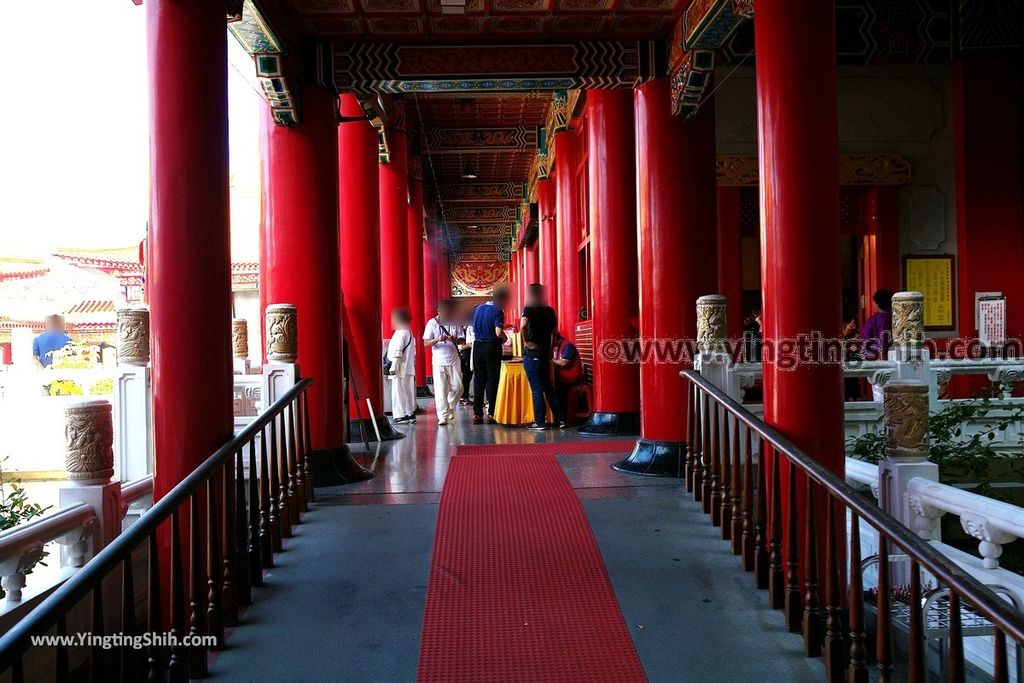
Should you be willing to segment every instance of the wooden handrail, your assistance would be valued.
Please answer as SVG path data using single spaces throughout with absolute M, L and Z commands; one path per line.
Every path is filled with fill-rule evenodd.
M 685 370 L 679 374 L 697 388 L 696 396 L 707 396 L 755 435 L 760 438 L 768 449 L 795 465 L 814 483 L 820 486 L 831 498 L 840 502 L 858 518 L 876 529 L 882 538 L 883 551 L 891 557 L 892 549 L 884 546 L 894 546 L 915 564 L 950 588 L 960 602 L 965 602 L 976 612 L 992 622 L 997 629 L 1024 646 L 1024 614 L 1014 609 L 987 587 L 883 510 L 863 497 L 841 477 L 832 472 L 812 458 L 781 433 L 754 416 L 745 408 L 695 371 Z M 777 496 L 771 496 L 771 507 L 775 507 Z
M 92 592 L 94 605 L 105 577 L 119 567 L 130 576 L 132 552 L 138 547 L 148 543 L 151 554 L 156 550 L 155 535 L 161 524 L 170 521 L 177 531 L 182 506 L 194 513 L 198 510 L 198 495 L 205 494 L 210 509 L 222 511 L 225 520 L 231 521 L 224 526 L 234 528 L 235 511 L 225 503 L 224 508 L 218 508 L 213 496 L 207 495 L 217 489 L 215 475 L 222 472 L 238 478 L 238 489 L 244 491 L 243 472 L 240 464 L 243 450 L 265 435 L 267 428 L 274 429 L 286 411 L 291 423 L 293 404 L 298 405 L 303 418 L 308 417 L 302 396 L 313 380 L 303 378 L 237 435 L 218 449 L 186 477 L 162 497 L 127 530 L 116 538 L 82 568 L 10 629 L 0 640 L 0 671 L 21 671 L 21 657 L 31 646 L 31 637 L 45 634 L 56 625 L 59 633 L 66 625 L 67 613 Z M 174 612 L 183 606 L 182 589 L 177 583 L 185 575 L 178 541 L 174 541 L 171 548 L 172 578 L 171 595 L 171 623 L 173 632 L 181 615 Z M 150 626 L 159 624 L 159 597 L 154 601 L 157 579 L 153 572 L 154 559 L 151 555 L 150 606 Z M 248 571 L 237 566 L 239 576 L 233 577 L 232 591 L 247 587 Z M 296 453 L 293 443 L 288 460 L 281 459 L 285 466 L 302 465 L 304 453 Z M 182 663 L 175 659 L 181 653 L 172 651 L 170 663 L 171 677 L 175 678 L 182 672 L 174 668 Z M 193 529 L 191 556 L 196 552 L 197 530 Z M 59 665 L 65 663 L 66 653 L 57 652 Z M 224 491 L 235 492 L 236 487 L 225 481 Z M 238 507 L 245 508 L 244 492 L 238 499 Z M 284 431 L 294 436 L 294 429 L 286 425 Z M 239 530 L 245 530 L 244 524 L 239 524 Z M 220 578 L 210 576 L 212 583 Z M 238 539 L 239 548 L 245 539 Z M 226 568 L 230 559 L 224 558 Z

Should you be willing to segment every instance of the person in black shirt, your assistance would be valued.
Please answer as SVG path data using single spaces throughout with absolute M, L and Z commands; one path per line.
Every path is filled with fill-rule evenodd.
M 534 411 L 534 421 L 528 428 L 535 430 L 543 430 L 547 428 L 546 421 L 545 397 L 553 413 L 560 427 L 565 427 L 565 416 L 564 411 L 553 388 L 551 374 L 551 352 L 553 335 L 557 329 L 557 319 L 554 309 L 546 304 L 543 285 L 535 283 L 528 286 L 527 297 L 527 304 L 522 313 L 521 326 L 523 338 L 523 366 L 532 391 Z

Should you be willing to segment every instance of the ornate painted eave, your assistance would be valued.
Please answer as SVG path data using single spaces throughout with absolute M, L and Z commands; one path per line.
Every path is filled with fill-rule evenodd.
M 287 72 L 284 61 L 285 47 L 277 32 L 273 29 L 253 0 L 233 1 L 228 3 L 228 29 L 243 48 L 254 58 L 257 80 L 265 94 L 275 123 L 279 125 L 294 125 L 300 122 L 300 114 L 298 102 L 297 83 Z
M 856 153 L 839 155 L 839 179 L 840 185 L 854 186 L 859 185 L 882 185 L 895 186 L 907 184 L 911 181 L 911 167 L 909 161 L 901 155 L 890 153 Z M 757 187 L 759 178 L 757 157 L 753 155 L 719 155 L 716 160 L 717 187 Z

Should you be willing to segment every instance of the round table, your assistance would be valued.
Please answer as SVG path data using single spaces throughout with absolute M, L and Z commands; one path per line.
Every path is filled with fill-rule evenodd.
M 532 395 L 528 380 L 521 360 L 502 361 L 494 415 L 496 422 L 510 426 L 518 426 L 534 422 L 534 415 Z M 547 411 L 547 421 L 553 420 L 550 408 Z

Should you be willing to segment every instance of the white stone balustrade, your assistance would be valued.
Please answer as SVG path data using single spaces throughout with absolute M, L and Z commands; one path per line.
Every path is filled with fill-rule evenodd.
M 271 405 L 287 392 L 299 379 L 297 331 L 297 308 L 290 304 L 271 304 L 266 307 L 265 318 L 266 361 L 263 365 L 262 399 L 263 405 Z

